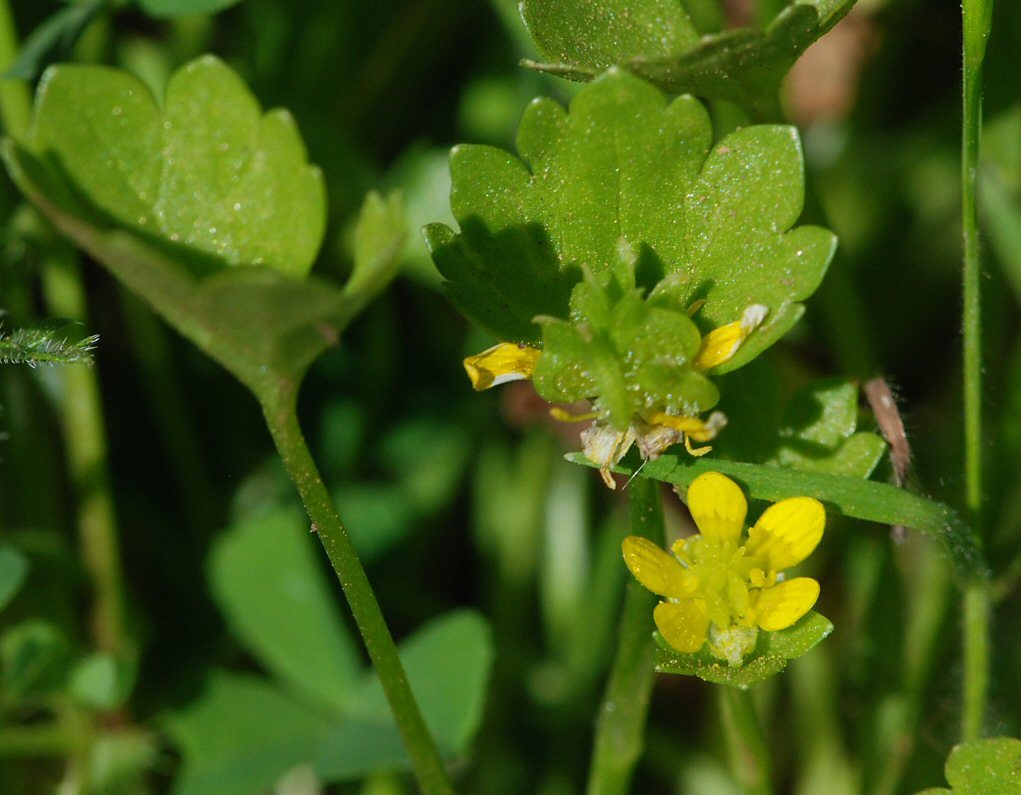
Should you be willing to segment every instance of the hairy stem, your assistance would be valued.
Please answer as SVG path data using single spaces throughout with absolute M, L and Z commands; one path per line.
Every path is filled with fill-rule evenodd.
M 963 373 L 966 501 L 973 527 L 981 534 L 982 479 L 981 278 L 981 267 L 977 209 L 977 187 L 982 119 L 982 66 L 991 25 L 992 0 L 963 0 L 963 30 L 962 211 L 964 246 L 963 281 L 963 316 L 964 358 Z M 964 667 L 964 703 L 962 735 L 966 741 L 981 736 L 989 678 L 989 589 L 986 582 L 971 584 L 965 594 Z
M 309 451 L 296 417 L 294 395 L 287 395 L 263 404 L 264 416 L 279 453 L 291 479 L 297 488 L 312 523 L 312 531 L 318 535 L 341 584 L 354 618 L 381 683 L 410 757 L 414 773 L 425 795 L 445 795 L 454 791 L 435 743 L 427 728 L 409 684 L 395 645 L 367 576 Z
M 590 795 L 613 795 L 626 793 L 634 767 L 642 752 L 646 718 L 654 676 L 655 645 L 652 636 L 651 616 L 657 598 L 632 579 L 628 582 L 618 633 L 617 649 L 597 721 L 594 749 L 587 790 Z M 636 477 L 629 486 L 631 509 L 631 533 L 662 544 L 664 540 L 663 515 L 656 482 Z

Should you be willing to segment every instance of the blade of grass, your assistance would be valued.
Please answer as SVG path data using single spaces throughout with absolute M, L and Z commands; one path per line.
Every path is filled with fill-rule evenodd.
M 961 175 L 962 183 L 962 214 L 964 241 L 963 285 L 963 308 L 964 360 L 963 373 L 966 501 L 970 520 L 976 528 L 980 528 L 983 490 L 982 481 L 981 276 L 981 267 L 977 202 L 980 143 L 982 120 L 982 65 L 991 28 L 993 0 L 963 0 L 963 94 Z M 962 736 L 965 741 L 977 739 L 982 734 L 989 675 L 989 626 L 990 600 L 988 582 L 971 584 L 965 593 L 964 616 L 964 701 Z
M 945 547 L 951 558 L 961 586 L 987 581 L 988 570 L 972 530 L 953 510 L 943 504 L 886 484 L 830 474 L 804 472 L 772 466 L 681 456 L 665 455 L 644 465 L 642 476 L 686 488 L 698 475 L 708 471 L 718 471 L 737 481 L 752 499 L 772 501 L 798 496 L 812 496 L 824 502 L 830 512 L 887 525 L 898 524 L 934 535 Z M 567 456 L 570 461 L 592 467 L 597 466 L 578 453 Z M 630 466 L 617 466 L 612 471 L 629 476 L 634 472 Z

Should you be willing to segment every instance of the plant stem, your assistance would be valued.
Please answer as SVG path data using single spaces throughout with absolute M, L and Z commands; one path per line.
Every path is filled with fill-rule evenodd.
M 732 770 L 748 795 L 771 795 L 772 789 L 770 782 L 771 768 L 769 754 L 758 721 L 755 708 L 749 691 L 722 685 L 717 687 L 728 744 Z
M 981 537 L 982 489 L 982 450 L 981 311 L 981 269 L 977 209 L 977 187 L 982 119 L 982 66 L 991 25 L 992 0 L 963 0 L 963 15 L 962 210 L 964 249 L 963 282 L 963 320 L 964 354 L 963 374 L 966 502 L 972 524 Z M 964 708 L 962 734 L 964 740 L 975 739 L 981 735 L 987 693 L 988 677 L 989 588 L 986 582 L 971 584 L 965 592 L 964 669 Z
M 92 633 L 97 649 L 121 656 L 131 651 L 125 627 L 124 587 L 117 525 L 108 472 L 104 422 L 96 372 L 88 367 L 70 366 L 59 370 L 62 385 L 59 401 L 69 467 L 78 502 L 77 516 L 79 537 L 84 562 L 93 584 Z M 62 242 L 55 242 L 43 270 L 43 286 L 48 310 L 57 317 L 85 318 L 87 311 L 76 252 Z
M 445 795 L 454 791 L 435 743 L 427 728 L 409 684 L 395 645 L 367 576 L 308 449 L 296 416 L 294 394 L 285 394 L 263 402 L 264 416 L 279 453 L 291 479 L 297 488 L 312 523 L 312 531 L 317 534 L 338 577 L 409 754 L 413 770 L 423 792 L 427 795 Z
M 31 101 L 28 88 L 23 81 L 14 79 L 5 79 L 0 82 L 0 114 L 5 132 L 16 139 L 23 138 L 29 127 L 31 111 Z M 18 38 L 8 0 L 0 0 L 0 70 L 6 70 L 15 62 L 19 47 Z
M 633 769 L 642 752 L 646 718 L 654 676 L 655 643 L 652 638 L 651 618 L 657 597 L 632 579 L 627 585 L 618 634 L 617 650 L 597 720 L 593 759 L 591 764 L 587 792 L 591 795 L 612 795 L 627 793 Z M 629 486 L 631 509 L 631 533 L 662 544 L 664 540 L 663 515 L 656 482 L 636 477 Z

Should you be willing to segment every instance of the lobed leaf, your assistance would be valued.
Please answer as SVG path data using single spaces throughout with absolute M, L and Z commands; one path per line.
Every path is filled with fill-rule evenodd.
M 623 67 L 670 93 L 729 100 L 740 104 L 758 117 L 776 117 L 776 97 L 782 78 L 803 52 L 841 20 L 852 8 L 856 0 L 800 0 L 789 5 L 763 29 L 740 28 L 698 37 L 689 21 L 686 27 L 678 18 L 684 15 L 677 0 L 646 0 L 633 20 L 630 3 L 619 0 L 599 0 L 594 3 L 550 3 L 545 0 L 523 0 L 521 7 L 523 18 L 536 46 L 549 63 L 524 62 L 526 66 L 574 80 L 590 81 L 611 65 Z M 667 20 L 664 35 L 657 35 L 656 17 Z M 580 25 L 575 22 L 575 4 L 589 7 L 579 15 Z
M 206 55 L 182 67 L 170 79 L 161 106 L 139 79 L 125 72 L 98 66 L 65 65 L 49 69 L 41 81 L 29 138 L 33 149 L 60 169 L 95 207 L 123 226 L 203 252 L 228 265 L 264 265 L 294 276 L 304 276 L 313 262 L 325 231 L 325 197 L 321 172 L 307 163 L 305 149 L 291 115 L 280 109 L 265 114 L 240 78 L 218 59 Z
M 0 610 L 4 609 L 14 598 L 20 590 L 28 576 L 29 564 L 27 557 L 17 548 L 9 544 L 1 544 L 0 549 Z
M 604 284 L 630 264 L 646 291 L 668 276 L 673 302 L 687 306 L 702 298 L 706 302 L 695 318 L 704 330 L 738 320 L 749 304 L 764 303 L 770 310 L 765 322 L 718 372 L 735 369 L 758 355 L 791 327 L 801 314 L 800 302 L 816 289 L 834 252 L 835 238 L 829 231 L 808 226 L 791 229 L 802 209 L 804 191 L 801 146 L 793 127 L 754 126 L 732 133 L 710 150 L 712 130 L 706 108 L 689 96 L 669 102 L 654 86 L 614 68 L 580 91 L 567 111 L 548 98 L 534 101 L 522 119 L 516 143 L 520 158 L 488 146 L 460 146 L 451 153 L 451 205 L 460 233 L 438 224 L 424 230 L 450 299 L 467 315 L 502 340 L 536 343 L 539 338 L 536 315 L 566 318 L 570 293 L 585 268 Z

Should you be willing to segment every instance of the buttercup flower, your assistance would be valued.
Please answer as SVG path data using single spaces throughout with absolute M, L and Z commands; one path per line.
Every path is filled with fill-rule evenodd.
M 747 502 L 740 488 L 723 474 L 708 472 L 695 479 L 687 491 L 688 506 L 700 533 L 674 543 L 671 555 L 647 539 L 632 535 L 622 541 L 623 557 L 630 571 L 644 587 L 664 598 L 654 610 L 654 621 L 665 642 L 681 653 L 696 653 L 708 642 L 710 652 L 733 667 L 741 667 L 745 656 L 754 650 L 759 630 L 771 632 L 790 628 L 812 608 L 819 595 L 819 582 L 807 576 L 784 580 L 783 571 L 803 561 L 817 546 L 824 530 L 825 512 L 821 502 L 809 497 L 788 498 L 769 507 L 744 537 Z
M 655 291 L 649 302 L 643 302 L 638 291 L 626 293 L 614 303 L 589 282 L 581 283 L 572 298 L 572 322 L 542 317 L 545 344 L 556 349 L 548 363 L 543 357 L 548 351 L 524 344 L 501 343 L 463 361 L 473 387 L 480 391 L 512 380 L 537 379 L 537 389 L 546 399 L 571 401 L 585 397 L 592 401 L 594 412 L 574 417 L 557 408 L 550 410 L 554 418 L 563 421 L 596 420 L 581 436 L 584 455 L 599 465 L 602 478 L 609 488 L 616 487 L 609 471 L 635 443 L 644 459 L 655 459 L 673 444 L 683 443 L 689 453 L 698 457 L 712 450 L 709 446 L 695 447 L 713 440 L 726 423 L 726 417 L 718 410 L 703 418 L 698 415 L 716 402 L 719 393 L 704 374 L 730 360 L 769 312 L 765 305 L 749 305 L 740 320 L 723 325 L 702 336 L 688 316 L 698 309 L 697 305 L 684 312 L 661 305 Z

